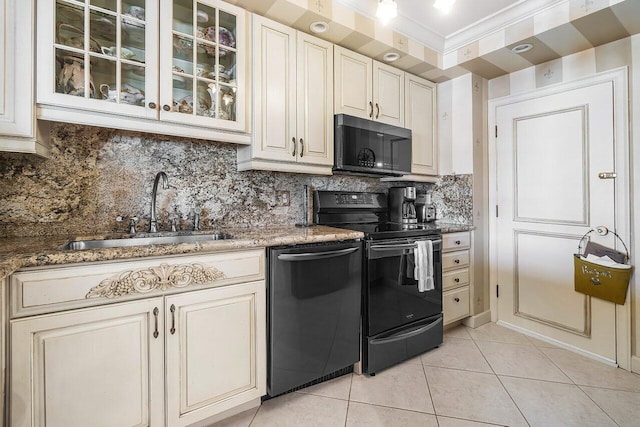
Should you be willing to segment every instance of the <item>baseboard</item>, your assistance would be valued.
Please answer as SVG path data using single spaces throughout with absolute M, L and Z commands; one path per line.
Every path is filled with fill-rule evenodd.
M 640 374 L 640 357 L 636 356 L 632 356 L 631 359 L 631 371 L 635 373 Z
M 502 321 L 498 321 L 497 324 L 506 328 L 514 330 L 523 334 L 565 349 L 581 355 L 588 358 L 592 359 L 613 367 L 618 367 L 618 364 L 612 360 L 576 347 L 545 336 L 535 332 Z
M 476 328 L 485 324 L 491 322 L 491 312 L 492 311 L 488 310 L 473 316 L 463 319 L 462 322 L 464 325 L 475 329 Z

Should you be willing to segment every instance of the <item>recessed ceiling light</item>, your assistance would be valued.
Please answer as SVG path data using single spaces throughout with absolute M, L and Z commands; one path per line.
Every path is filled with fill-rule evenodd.
M 328 31 L 329 27 L 328 23 L 323 21 L 317 21 L 310 24 L 310 30 L 314 33 L 320 34 L 325 32 Z
M 382 22 L 382 24 L 386 26 L 391 20 L 397 16 L 397 3 L 393 0 L 379 0 L 377 9 L 376 13 L 376 17 Z
M 433 7 L 441 11 L 442 13 L 447 14 L 450 12 L 456 0 L 435 0 Z
M 396 52 L 389 52 L 385 54 L 384 53 L 383 60 L 386 62 L 393 62 L 399 59 L 400 57 L 400 55 Z
M 533 45 L 530 43 L 523 43 L 525 44 L 520 44 L 516 46 L 514 46 L 511 50 L 515 53 L 519 54 L 530 51 L 532 48 L 533 50 Z

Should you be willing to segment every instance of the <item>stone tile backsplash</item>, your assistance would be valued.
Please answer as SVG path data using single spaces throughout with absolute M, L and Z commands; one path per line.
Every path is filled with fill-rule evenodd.
M 139 230 L 145 230 L 148 224 L 152 185 L 156 173 L 162 170 L 168 174 L 170 188 L 158 191 L 158 208 L 161 229 L 167 229 L 170 215 L 179 218 L 181 228 L 190 228 L 189 211 L 194 208 L 201 210 L 203 229 L 225 226 L 254 226 L 287 225 L 302 221 L 304 184 L 322 190 L 385 191 L 391 186 L 376 179 L 344 175 L 326 177 L 258 171 L 236 172 L 236 145 L 223 143 L 196 141 L 185 139 L 66 124 L 54 124 L 52 131 L 52 159 L 41 159 L 34 156 L 0 152 L 0 237 L 69 234 L 75 235 L 126 231 L 126 224 L 114 221 L 117 216 L 139 216 Z M 439 219 L 464 224 L 472 224 L 471 175 L 444 176 L 435 184 L 421 184 L 418 189 L 432 189 Z M 289 191 L 290 206 L 278 206 L 276 191 Z

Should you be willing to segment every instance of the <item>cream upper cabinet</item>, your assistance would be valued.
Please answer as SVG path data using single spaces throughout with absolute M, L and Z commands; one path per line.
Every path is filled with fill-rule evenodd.
M 10 426 L 15 427 L 45 426 L 50 427 L 121 426 L 164 426 L 164 374 L 163 369 L 164 335 L 158 332 L 164 323 L 161 297 L 85 310 L 80 310 L 11 321 L 11 366 Z
M 335 92 L 334 96 L 335 100 L 335 106 L 334 110 L 335 114 L 344 114 L 369 119 L 373 119 L 374 107 L 372 98 L 373 88 L 373 59 L 338 46 L 334 46 L 335 67 L 334 72 Z
M 322 40 L 260 16 L 253 15 L 253 61 L 254 105 L 253 143 L 251 147 L 238 148 L 238 170 L 256 169 L 319 174 L 330 174 L 333 163 L 333 44 Z
M 0 151 L 33 153 L 45 157 L 49 155 L 48 130 L 45 124 L 36 122 L 35 115 L 33 80 L 35 71 L 33 51 L 35 46 L 35 40 L 32 22 L 34 15 L 34 2 L 22 0 L 0 0 Z
M 429 81 L 406 73 L 405 88 L 405 124 L 412 132 L 412 175 L 438 175 L 438 158 L 439 154 L 435 123 L 436 105 L 436 84 Z
M 404 85 L 405 73 L 399 69 L 380 63 L 362 55 L 335 45 L 335 96 L 335 114 L 344 114 L 378 121 L 384 123 L 404 127 L 405 123 L 404 113 L 405 107 L 404 103 L 405 91 Z
M 248 95 L 246 65 L 248 54 L 246 10 L 217 0 L 176 0 L 172 2 L 113 0 L 78 1 L 74 0 L 43 0 L 37 2 L 38 53 L 37 98 L 39 117 L 46 120 L 61 121 L 237 142 L 248 142 L 246 99 Z
M 373 60 L 373 103 L 375 108 L 373 119 L 380 122 L 401 127 L 405 127 L 405 73 L 398 69 Z
M 167 322 L 167 403 L 168 427 L 186 426 L 250 400 L 259 398 L 266 393 L 265 321 L 266 311 L 264 282 L 252 283 L 189 293 L 167 297 L 165 308 L 165 318 Z
M 482 95 L 474 83 L 475 76 L 470 73 L 463 76 L 438 84 L 437 88 L 439 145 L 440 150 L 439 161 L 439 171 L 440 175 L 463 174 L 473 174 L 473 163 L 474 141 L 480 142 L 483 137 L 482 122 L 478 123 L 478 118 L 482 118 Z

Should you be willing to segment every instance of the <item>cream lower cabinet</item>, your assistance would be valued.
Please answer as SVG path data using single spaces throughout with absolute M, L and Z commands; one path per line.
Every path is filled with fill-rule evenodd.
M 164 374 L 163 369 L 164 333 L 154 337 L 154 332 L 161 329 L 164 322 L 161 311 L 163 298 L 154 298 L 110 306 L 35 317 L 11 322 L 11 371 L 10 407 L 12 427 L 41 426 L 55 427 L 90 426 L 160 426 L 164 424 L 163 403 Z
M 336 46 L 334 51 L 335 62 L 334 85 L 335 83 L 334 106 L 335 114 L 346 114 L 401 127 L 405 127 L 405 75 L 404 71 L 376 61 L 355 52 Z
M 471 238 L 471 232 L 465 231 L 466 232 L 452 233 L 443 235 L 443 250 L 442 259 L 443 281 L 443 302 L 444 324 L 445 325 L 470 316 L 470 305 L 471 297 L 470 293 L 471 273 L 471 260 L 470 256 Z
M 233 253 L 164 258 L 148 260 L 31 270 L 16 273 L 10 280 L 10 312 L 14 318 L 10 320 L 9 409 L 9 425 L 13 427 L 46 427 L 126 426 L 173 427 L 197 424 L 247 403 L 256 402 L 266 393 L 266 297 L 264 277 L 264 250 Z M 30 315 L 30 311 L 50 312 L 62 307 L 73 307 L 79 304 L 86 306 L 50 314 Z M 146 298 L 117 302 L 122 299 L 141 297 L 150 292 Z
M 327 42 L 265 18 L 253 15 L 253 54 L 254 109 L 253 140 L 251 147 L 238 147 L 238 170 L 254 169 L 330 175 L 334 163 L 333 148 L 333 45 Z
M 166 362 L 167 380 L 166 385 L 168 426 L 186 426 L 234 407 L 265 394 L 266 379 L 259 365 L 262 361 L 255 356 L 265 352 L 264 343 L 265 332 L 264 325 L 266 307 L 264 281 L 166 297 L 165 316 L 167 320 Z

